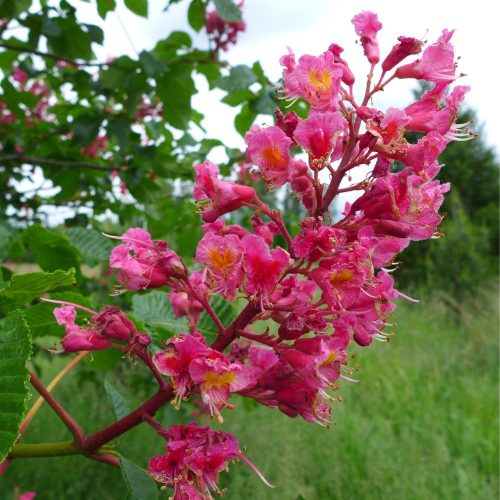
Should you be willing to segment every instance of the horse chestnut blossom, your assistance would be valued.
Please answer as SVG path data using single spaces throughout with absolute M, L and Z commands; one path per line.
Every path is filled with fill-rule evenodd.
M 161 343 L 148 339 L 118 308 L 107 306 L 98 313 L 87 310 L 91 317 L 85 327 L 76 324 L 75 305 L 65 303 L 55 311 L 57 321 L 67 329 L 62 342 L 65 351 L 117 348 L 137 354 L 153 372 L 161 390 L 132 414 L 133 419 L 150 423 L 167 441 L 165 453 L 151 459 L 148 473 L 164 487 L 172 488 L 174 500 L 211 498 L 211 491 L 222 493 L 217 484 L 219 473 L 233 460 L 244 460 L 259 474 L 242 454 L 235 436 L 193 424 L 163 429 L 152 417 L 160 407 L 173 399 L 176 408 L 195 397 L 208 416 L 223 422 L 223 415 L 234 408 L 234 393 L 291 417 L 326 426 L 330 424 L 337 391 L 356 381 L 349 351 L 352 345 L 368 346 L 375 341 L 386 341 L 392 334 L 387 332 L 398 297 L 413 300 L 394 288 L 393 272 L 397 271 L 397 255 L 412 242 L 441 237 L 439 209 L 450 186 L 439 181 L 439 156 L 451 141 L 473 138 L 466 124 L 457 123 L 459 108 L 469 87 L 453 84 L 457 76 L 451 37 L 454 31 L 444 30 L 437 42 L 425 48 L 420 40 L 404 35 L 385 54 L 376 37 L 382 26 L 375 13 L 364 11 L 352 20 L 368 62 L 368 81 L 362 81 L 366 68 L 356 73 L 341 56 L 343 48 L 334 42 L 320 55 L 302 55 L 297 61 L 291 50 L 279 60 L 284 68 L 279 96 L 287 101 L 305 100 L 310 108 L 307 117 L 277 109 L 275 125 L 252 127 L 246 135 L 245 169 L 262 178 L 267 188 L 286 190 L 306 214 L 291 235 L 280 210 L 266 204 L 253 187 L 242 184 L 249 176 L 239 176 L 239 184 L 222 178 L 217 165 L 207 160 L 195 166 L 194 196 L 203 220 L 203 236 L 197 246 L 191 271 L 165 240 L 154 240 L 142 227 L 127 230 L 111 254 L 110 266 L 118 270 L 118 281 L 128 290 L 163 289 L 177 318 L 188 318 L 180 332 Z M 405 108 L 392 105 L 385 109 L 375 107 L 377 94 L 383 91 L 387 99 L 391 82 L 397 78 L 425 79 L 434 86 Z M 331 206 L 340 193 L 359 193 L 354 200 L 346 204 L 340 216 L 335 216 Z M 352 181 L 359 166 L 368 172 L 363 180 Z M 224 309 L 233 311 L 230 321 L 220 313 Z M 239 224 L 232 224 L 230 214 L 237 211 Z M 410 131 L 420 134 L 410 143 Z M 418 59 L 401 66 L 412 55 Z

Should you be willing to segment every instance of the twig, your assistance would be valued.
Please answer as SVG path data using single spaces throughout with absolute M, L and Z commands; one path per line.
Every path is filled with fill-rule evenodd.
M 48 385 L 45 389 L 50 393 L 57 385 L 69 372 L 73 367 L 81 361 L 84 357 L 88 355 L 89 351 L 83 351 L 70 361 L 54 378 Z M 40 396 L 28 412 L 20 428 L 20 432 L 21 436 L 23 435 L 30 424 L 33 418 L 45 400 L 43 396 Z
M 67 167 L 74 168 L 84 168 L 102 171 L 106 171 L 110 172 L 122 169 L 125 167 L 111 166 L 104 166 L 95 164 L 90 162 L 82 161 L 59 160 L 53 159 L 19 155 L 10 155 L 0 156 L 0 162 L 11 162 L 35 164 L 65 168 Z
M 37 391 L 53 409 L 75 438 L 75 442 L 79 445 L 81 444 L 84 438 L 84 434 L 83 430 L 80 426 L 67 412 L 50 393 L 36 376 L 31 372 L 30 378 L 30 382 Z

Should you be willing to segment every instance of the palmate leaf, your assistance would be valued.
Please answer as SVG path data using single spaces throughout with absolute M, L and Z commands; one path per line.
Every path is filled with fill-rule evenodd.
M 176 318 L 166 292 L 158 291 L 154 291 L 149 293 L 134 296 L 132 300 L 132 315 L 138 320 L 155 329 L 160 329 L 168 332 L 171 334 L 175 334 L 188 331 L 187 323 L 185 318 Z
M 23 304 L 30 302 L 34 299 L 39 297 L 44 293 L 48 291 L 72 285 L 75 283 L 75 269 L 72 268 L 66 271 L 58 270 L 50 273 L 36 272 L 13 276 L 9 281 L 0 283 L 0 307 L 5 313 Z
M 156 500 L 158 497 L 158 489 L 153 479 L 148 475 L 146 471 L 141 468 L 124 457 L 120 457 L 120 462 L 122 474 L 128 490 L 126 498 L 128 500 Z
M 31 355 L 32 349 L 31 338 L 28 326 L 21 311 L 17 310 L 12 312 L 0 321 L 0 462 L 2 462 L 13 447 L 19 436 L 19 428 L 26 412 L 26 403 L 29 397 L 28 383 L 29 379 L 29 372 L 26 365 Z
M 113 409 L 113 412 L 117 420 L 119 420 L 124 417 L 130 413 L 130 409 L 129 405 L 127 401 L 109 381 L 106 378 L 104 382 L 104 387 L 109 398 Z
M 235 319 L 237 312 L 233 306 L 221 296 L 215 295 L 211 301 L 211 306 L 225 327 L 226 327 Z M 209 344 L 213 341 L 218 333 L 217 327 L 207 312 L 203 312 L 200 317 L 197 327 L 198 331 L 203 334 Z
M 110 240 L 94 229 L 91 229 L 79 227 L 71 227 L 63 230 L 62 232 L 80 252 L 85 262 L 90 266 L 94 266 L 108 259 L 113 246 Z

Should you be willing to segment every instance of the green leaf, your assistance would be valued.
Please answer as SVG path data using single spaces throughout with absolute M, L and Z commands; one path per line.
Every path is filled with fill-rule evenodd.
M 223 102 L 231 106 L 238 106 L 245 102 L 255 98 L 254 94 L 250 90 L 244 89 L 246 90 L 241 90 L 230 93 L 222 99 L 222 103 Z
M 122 456 L 120 460 L 122 474 L 128 490 L 127 500 L 156 500 L 158 497 L 158 489 L 154 480 L 150 477 L 146 471 L 128 460 Z
M 96 230 L 91 228 L 75 227 L 70 227 L 62 230 L 62 232 L 79 251 L 86 263 L 91 266 L 96 266 L 109 258 L 110 253 L 113 249 L 113 245 L 110 240 Z
M 109 135 L 116 140 L 121 152 L 124 156 L 128 152 L 130 144 L 130 129 L 131 123 L 123 116 L 116 116 L 109 119 L 107 129 Z
M 22 239 L 26 246 L 31 250 L 36 261 L 44 271 L 54 271 L 60 269 L 66 270 L 72 268 L 78 269 L 80 265 L 80 255 L 78 249 L 73 246 L 68 238 L 55 229 L 51 229 L 45 228 L 39 225 L 32 225 L 22 233 Z
M 176 318 L 166 292 L 162 291 L 154 291 L 140 295 L 134 295 L 132 302 L 132 313 L 135 318 L 154 328 L 160 328 L 166 330 L 171 333 L 176 334 L 182 332 L 188 331 L 188 327 L 185 318 Z
M 99 16 L 104 20 L 108 12 L 113 11 L 116 7 L 116 1 L 114 0 L 97 0 L 97 9 Z
M 93 24 L 83 24 L 81 25 L 86 27 L 88 33 L 92 40 L 94 42 L 100 45 L 102 45 L 104 41 L 104 32 L 100 27 Z
M 245 104 L 234 120 L 236 130 L 244 137 L 246 133 L 250 128 L 254 121 L 257 115 L 249 108 L 248 104 Z
M 0 224 L 0 262 L 3 262 L 7 257 L 10 249 L 14 241 L 15 236 L 16 232 L 12 227 L 5 222 L 1 221 Z
M 190 5 L 188 11 L 188 20 L 190 25 L 194 30 L 198 32 L 202 29 L 205 24 L 205 15 L 206 7 L 205 3 L 201 0 L 193 0 Z
M 147 18 L 148 14 L 148 0 L 125 0 L 125 4 L 129 10 L 136 14 L 136 15 Z
M 91 356 L 87 356 L 85 359 L 86 364 L 93 370 L 97 372 L 102 372 L 111 370 L 115 368 L 118 363 L 122 360 L 123 354 L 121 351 L 112 349 L 105 349 L 107 350 L 92 351 Z
M 176 56 L 178 50 L 182 48 L 189 48 L 192 46 L 192 42 L 191 38 L 188 33 L 181 31 L 174 31 L 164 40 L 159 41 L 153 50 L 153 53 L 162 60 L 167 62 Z
M 242 13 L 239 7 L 231 0 L 214 0 L 215 7 L 217 12 L 221 18 L 229 22 L 238 22 L 242 21 Z
M 8 308 L 9 310 L 20 305 L 30 302 L 34 299 L 39 297 L 48 291 L 72 285 L 75 283 L 75 269 L 71 269 L 67 271 L 58 270 L 51 273 L 36 272 L 13 276 L 9 281 L 0 283 L 0 304 L 4 310 Z
M 254 73 L 251 68 L 246 65 L 239 65 L 232 68 L 228 77 L 220 79 L 218 84 L 221 89 L 226 90 L 230 93 L 242 90 L 248 90 L 251 84 L 255 83 L 257 81 L 257 77 Z
M 139 58 L 145 71 L 147 75 L 153 77 L 162 74 L 165 70 L 165 63 L 150 52 L 144 50 L 140 53 Z
M 254 112 L 258 114 L 273 114 L 277 106 L 277 104 L 274 98 L 274 94 L 273 90 L 266 89 L 254 100 L 250 102 L 250 109 Z
M 191 75 L 192 71 L 192 65 L 188 64 L 178 64 L 170 67 L 168 72 L 157 81 L 157 92 L 164 104 L 164 117 L 167 122 L 178 129 L 184 129 L 188 128 L 191 114 L 191 97 L 196 91 Z
M 59 24 L 52 19 L 47 17 L 44 17 L 42 22 L 42 26 L 41 30 L 42 34 L 43 34 L 48 37 L 59 37 L 61 34 L 61 28 Z
M 0 321 L 0 462 L 3 461 L 14 445 L 19 437 L 19 429 L 26 412 L 26 404 L 29 397 L 29 372 L 26 366 L 32 352 L 31 336 L 28 327 L 21 311 L 17 310 L 12 312 Z
M 110 382 L 105 378 L 104 384 L 105 390 L 109 397 L 113 410 L 113 411 L 117 421 L 129 414 L 130 412 L 129 404 L 126 400 Z
M 32 0 L 4 0 L 0 2 L 0 17 L 8 19 L 17 17 L 20 14 L 25 11 L 31 6 Z
M 86 146 L 95 139 L 99 131 L 102 121 L 101 116 L 91 115 L 81 115 L 75 119 L 73 127 L 73 142 L 79 146 Z

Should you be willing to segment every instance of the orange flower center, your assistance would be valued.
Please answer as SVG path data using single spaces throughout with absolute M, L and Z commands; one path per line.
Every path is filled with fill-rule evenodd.
M 277 146 L 273 145 L 268 147 L 263 148 L 262 153 L 263 158 L 265 162 L 271 166 L 277 166 L 284 162 L 284 158 L 281 152 Z
M 338 285 L 347 282 L 351 280 L 353 276 L 353 271 L 346 269 L 337 272 L 333 272 L 329 277 L 329 281 L 334 285 Z
M 221 251 L 217 248 L 212 248 L 209 252 L 209 259 L 214 268 L 221 272 L 225 271 L 229 267 L 234 263 L 236 257 L 234 253 L 231 248 L 226 248 Z

